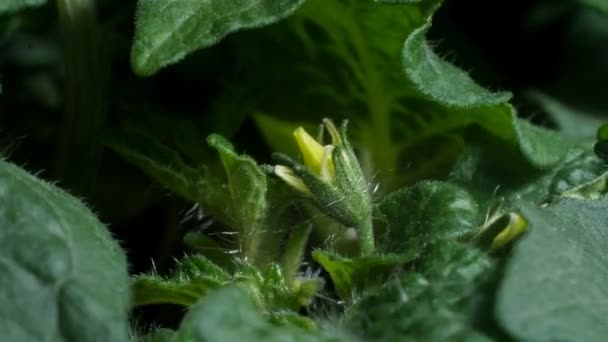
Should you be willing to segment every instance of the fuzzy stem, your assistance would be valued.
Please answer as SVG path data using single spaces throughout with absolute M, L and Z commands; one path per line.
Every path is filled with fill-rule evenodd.
M 290 233 L 284 254 L 282 256 L 281 263 L 285 276 L 291 279 L 295 276 L 302 261 L 304 251 L 308 242 L 309 236 L 312 230 L 312 224 L 308 223 L 304 223 L 295 227 L 295 229 Z
M 91 192 L 101 161 L 101 153 L 102 149 L 98 141 L 99 134 L 106 117 L 105 100 L 105 90 L 108 80 L 106 71 L 108 60 L 102 52 L 101 36 L 97 22 L 95 10 L 95 0 L 58 0 L 57 5 L 60 22 L 63 34 L 65 73 L 65 108 L 63 121 L 58 135 L 53 173 L 55 178 L 62 180 L 66 186 L 80 195 L 86 195 Z
M 373 225 L 371 215 L 368 219 L 364 220 L 362 224 L 357 227 L 357 232 L 359 236 L 360 250 L 360 255 L 365 256 L 373 254 L 375 250 L 375 246 L 373 229 Z

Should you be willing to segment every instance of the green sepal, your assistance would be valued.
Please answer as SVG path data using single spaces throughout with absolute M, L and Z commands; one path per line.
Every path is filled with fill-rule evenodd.
M 354 226 L 359 222 L 353 214 L 352 210 L 346 202 L 343 196 L 335 186 L 323 180 L 315 174 L 307 167 L 294 161 L 283 154 L 277 153 L 272 155 L 276 162 L 287 164 L 297 176 L 301 178 L 304 183 L 313 195 L 313 200 L 317 207 L 326 214 L 334 218 L 347 226 Z
M 344 146 L 336 146 L 333 152 L 333 157 L 336 176 L 335 180 L 336 186 L 339 190 L 344 198 L 343 202 L 345 215 L 348 215 L 348 219 L 352 222 L 351 225 L 358 227 L 364 222 L 370 219 L 372 210 L 371 205 L 371 200 L 365 179 L 353 152 Z

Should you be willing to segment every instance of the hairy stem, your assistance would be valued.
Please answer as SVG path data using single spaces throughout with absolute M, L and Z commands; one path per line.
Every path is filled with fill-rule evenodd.
M 362 223 L 362 224 L 357 227 L 357 231 L 359 239 L 360 247 L 360 255 L 363 256 L 371 255 L 375 250 L 375 245 L 372 221 L 371 216 Z
M 286 247 L 281 259 L 281 264 L 284 273 L 288 279 L 292 279 L 296 274 L 300 266 L 309 237 L 313 226 L 309 223 L 305 223 L 295 227 L 290 234 Z
M 91 192 L 101 161 L 101 148 L 98 137 L 106 116 L 105 99 L 105 92 L 108 79 L 108 60 L 102 50 L 101 35 L 97 23 L 94 0 L 57 0 L 60 23 L 63 33 L 65 72 L 65 108 L 63 121 L 58 136 L 56 148 L 56 155 L 53 171 L 54 177 L 65 183 L 64 185 L 80 195 L 85 195 Z

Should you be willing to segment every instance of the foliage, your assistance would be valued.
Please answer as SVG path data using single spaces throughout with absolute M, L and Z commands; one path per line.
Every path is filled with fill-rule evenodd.
M 177 0 L 173 1 L 11 0 L 0 3 L 0 70 L 2 74 L 0 130 L 0 334 L 10 341 L 421 341 L 469 340 L 474 341 L 604 341 L 607 302 L 608 138 L 605 95 L 599 89 L 608 82 L 606 1 L 538 1 L 504 5 L 519 13 L 507 17 L 507 36 L 493 31 L 494 14 L 484 12 L 484 2 L 446 2 L 439 0 Z M 527 48 L 509 46 L 506 36 L 531 39 Z

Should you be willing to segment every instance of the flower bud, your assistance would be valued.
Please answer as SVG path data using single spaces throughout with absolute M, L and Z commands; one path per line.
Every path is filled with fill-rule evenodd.
M 347 122 L 343 123 L 339 132 L 331 120 L 324 119 L 323 124 L 331 139 L 331 144 L 324 145 L 312 137 L 301 126 L 294 131 L 294 136 L 302 155 L 303 164 L 297 163 L 285 155 L 277 154 L 273 155 L 278 162 L 286 165 L 278 165 L 274 167 L 274 173 L 295 189 L 309 196 L 322 211 L 347 226 L 357 228 L 360 236 L 365 235 L 366 239 L 371 240 L 371 250 L 373 247 L 373 237 L 371 233 L 371 217 L 372 213 L 371 198 L 365 178 L 353 149 L 349 142 L 346 134 Z M 369 247 L 370 241 L 367 241 Z

